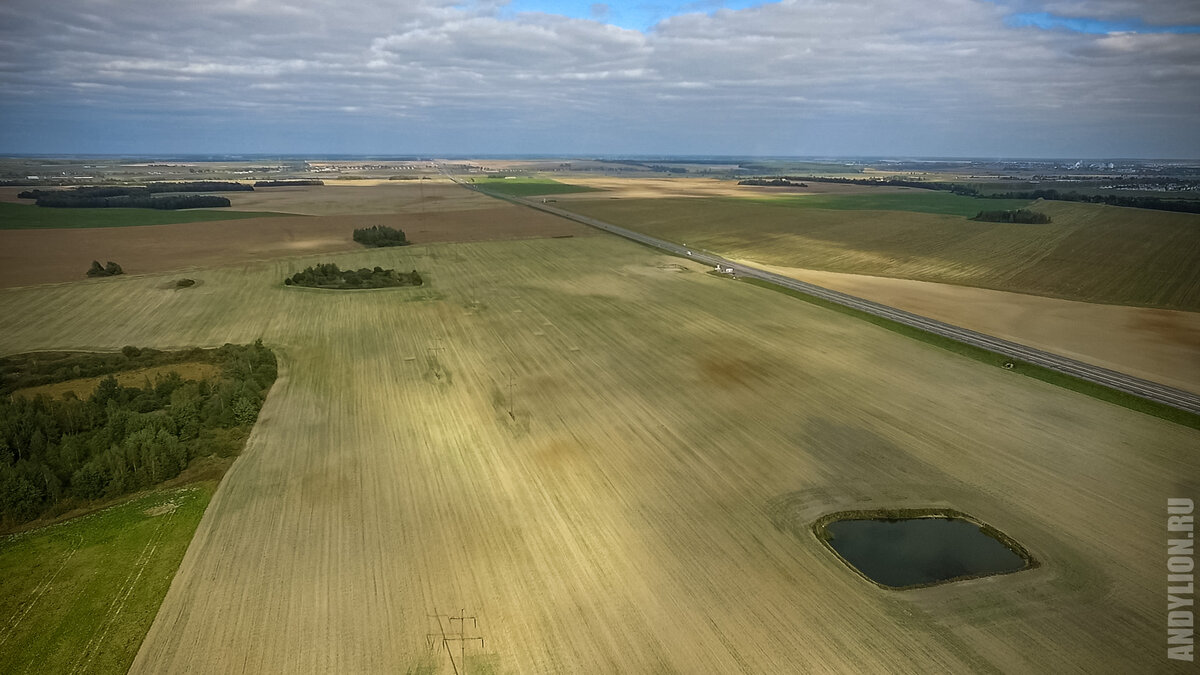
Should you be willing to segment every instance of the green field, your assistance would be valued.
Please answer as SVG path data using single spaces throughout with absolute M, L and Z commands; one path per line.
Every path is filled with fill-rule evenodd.
M 51 208 L 22 204 L 0 203 L 0 229 L 6 230 L 17 229 L 91 228 L 139 226 L 225 220 L 290 215 L 280 213 L 201 210 L 173 210 L 114 208 Z
M 182 488 L 154 492 L 106 510 L 33 531 L 0 538 L 0 658 L 0 673 L 49 672 L 126 673 L 159 607 L 216 485 L 207 481 Z
M 530 196 L 587 192 L 600 191 L 594 188 L 562 183 L 550 179 L 517 177 L 519 178 L 477 179 L 473 183 L 480 188 L 495 193 L 521 197 Z
M 573 200 L 567 206 L 573 211 L 729 257 L 773 265 L 940 282 L 1094 302 L 1200 311 L 1200 216 L 1196 215 L 1067 202 L 1038 202 L 1032 207 L 1053 217 L 1049 225 L 1031 225 L 976 222 L 957 216 L 907 211 L 856 211 L 827 208 L 797 208 L 808 196 L 775 200 L 711 199 L 671 199 Z M 936 194 L 925 199 L 951 204 L 966 197 Z M 1008 200 L 977 200 L 998 207 Z M 834 200 L 859 200 L 859 196 L 830 197 Z M 889 195 L 864 196 L 885 201 Z
M 881 211 L 901 211 L 973 217 L 981 210 L 1013 210 L 1029 206 L 1030 200 L 982 199 L 938 191 L 912 189 L 902 192 L 888 192 L 852 194 L 821 194 L 787 195 L 747 198 L 737 198 L 779 206 L 810 209 Z

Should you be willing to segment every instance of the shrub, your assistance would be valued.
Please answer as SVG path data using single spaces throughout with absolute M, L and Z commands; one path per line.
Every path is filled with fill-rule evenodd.
M 98 261 L 93 260 L 89 269 L 86 273 L 87 276 L 92 277 L 112 276 L 116 275 L 123 274 L 123 270 L 119 264 L 109 261 L 102 267 Z

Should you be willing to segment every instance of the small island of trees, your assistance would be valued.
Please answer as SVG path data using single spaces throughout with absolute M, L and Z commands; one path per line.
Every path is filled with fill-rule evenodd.
M 410 244 L 402 230 L 386 226 L 375 225 L 367 228 L 355 229 L 353 233 L 353 240 L 369 247 L 403 246 Z
M 420 286 L 424 283 L 421 276 L 416 270 L 406 273 L 391 269 L 385 270 L 378 266 L 372 269 L 362 268 L 355 270 L 341 270 L 336 263 L 326 263 L 312 266 L 285 279 L 285 285 L 327 289 L 367 289 L 410 286 Z
M 971 220 L 985 222 L 1030 224 L 1046 224 L 1051 222 L 1051 218 L 1046 214 L 1026 209 L 981 211 Z

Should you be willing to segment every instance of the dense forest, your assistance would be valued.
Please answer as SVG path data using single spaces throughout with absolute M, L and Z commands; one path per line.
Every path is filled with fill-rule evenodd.
M 406 238 L 405 233 L 401 230 L 387 226 L 376 225 L 366 228 L 361 228 L 353 230 L 353 240 L 369 247 L 405 246 L 410 243 Z
M 189 208 L 227 207 L 231 202 L 226 198 L 213 195 L 183 194 L 201 192 L 234 191 L 253 191 L 252 186 L 236 182 L 199 181 L 174 183 L 151 183 L 144 187 L 128 186 L 109 186 L 81 187 L 65 190 L 29 190 L 19 193 L 18 198 L 35 200 L 37 206 L 64 208 L 147 208 L 171 210 Z
M 86 273 L 87 277 L 98 277 L 119 275 L 124 273 L 120 265 L 109 260 L 106 265 L 102 266 L 98 261 L 93 260 L 90 267 Z
M 365 289 L 408 286 L 419 286 L 423 284 L 422 276 L 415 270 L 409 273 L 399 272 L 393 269 L 385 270 L 378 266 L 372 269 L 362 268 L 355 270 L 341 270 L 335 262 L 312 266 L 284 280 L 285 285 L 292 285 L 317 288 L 334 289 Z
M 127 346 L 120 354 L 40 353 L 0 358 L 0 530 L 46 515 L 60 514 L 93 500 L 117 497 L 175 477 L 196 457 L 212 455 L 229 456 L 238 453 L 277 374 L 276 356 L 259 341 L 252 345 L 227 345 L 217 349 L 164 352 Z M 174 371 L 140 387 L 122 387 L 110 373 L 164 364 L 199 361 L 218 364 L 223 376 L 214 380 L 184 380 Z M 13 395 L 19 388 L 109 373 L 87 398 Z
M 1040 199 L 1104 204 L 1116 206 L 1189 213 L 1200 213 L 1200 200 L 1182 199 L 1172 199 L 1143 196 L 1130 196 L 1110 194 L 1084 194 L 1073 192 L 1060 192 L 1054 189 L 1040 189 L 1029 191 L 1019 191 L 978 195 L 985 198 L 1010 199 Z
M 254 183 L 254 188 L 273 187 L 306 186 L 317 186 L 324 185 L 323 180 L 313 179 L 290 179 L 286 180 L 265 180 Z
M 1051 218 L 1046 214 L 1025 209 L 1017 209 L 1015 210 L 1003 210 L 981 211 L 970 220 L 985 222 L 1031 224 L 1047 224 L 1051 222 Z
M 228 207 L 232 204 L 228 198 L 212 195 L 185 194 L 161 196 L 121 196 L 99 197 L 77 196 L 66 193 L 52 196 L 48 194 L 37 199 L 36 205 L 42 207 L 69 208 L 145 208 L 167 210 L 194 208 Z

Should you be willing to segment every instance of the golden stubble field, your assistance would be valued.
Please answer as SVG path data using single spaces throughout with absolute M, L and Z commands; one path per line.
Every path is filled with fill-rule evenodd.
M 969 361 L 802 302 L 713 276 L 619 239 L 594 237 L 438 245 L 325 256 L 342 264 L 419 269 L 431 282 L 426 288 L 346 293 L 283 288 L 279 280 L 310 261 L 294 259 L 204 270 L 186 293 L 164 289 L 167 275 L 0 291 L 0 311 L 22 319 L 0 334 L 0 350 L 117 348 L 128 343 L 164 348 L 264 340 L 280 354 L 282 371 L 245 451 L 221 484 L 133 667 L 133 672 L 453 672 L 445 651 L 426 643 L 437 613 L 476 615 L 484 644 L 467 646 L 468 667 L 493 672 L 997 672 L 1073 670 L 1124 672 L 1165 669 L 1164 509 L 1167 497 L 1197 494 L 1199 433 Z M 879 589 L 841 566 L 806 529 L 824 512 L 861 507 L 933 505 L 960 508 L 1017 538 L 1044 564 L 1032 571 L 904 593 Z

